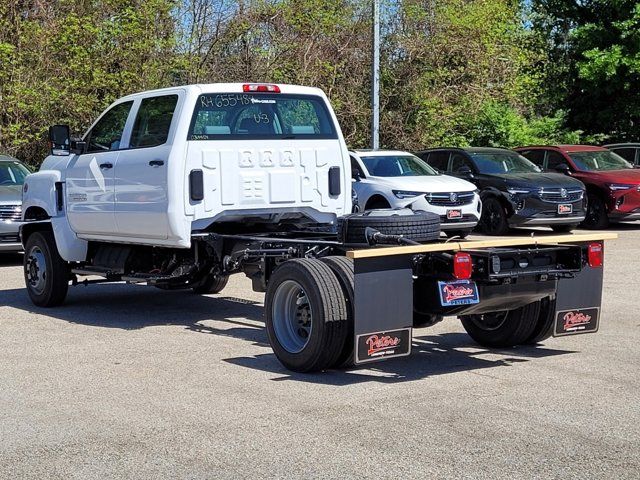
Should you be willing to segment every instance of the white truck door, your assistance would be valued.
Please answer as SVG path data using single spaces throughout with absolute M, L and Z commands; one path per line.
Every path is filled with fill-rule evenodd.
M 168 235 L 168 203 L 167 180 L 168 163 L 171 151 L 170 132 L 179 98 L 178 93 L 144 98 L 140 101 L 127 150 L 122 152 L 115 167 L 115 217 L 118 236 L 132 236 L 148 239 L 166 239 Z
M 115 235 L 116 229 L 114 211 L 114 170 L 120 151 L 126 124 L 134 101 L 127 101 L 116 105 L 103 114 L 84 138 L 87 143 L 86 152 L 78 156 L 68 166 L 66 178 L 66 200 L 68 220 L 74 231 L 81 237 L 95 235 Z

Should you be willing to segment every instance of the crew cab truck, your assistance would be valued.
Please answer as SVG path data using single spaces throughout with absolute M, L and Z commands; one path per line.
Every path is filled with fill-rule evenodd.
M 20 233 L 25 250 L 24 275 L 28 294 L 35 305 L 49 308 L 63 304 L 69 285 L 117 282 L 145 284 L 164 289 L 191 289 L 197 293 L 220 293 L 231 274 L 243 272 L 251 279 L 254 290 L 265 292 L 265 321 L 268 338 L 277 358 L 290 370 L 306 372 L 409 355 L 413 327 L 433 325 L 445 315 L 458 315 L 469 334 L 483 346 L 501 347 L 538 342 L 546 337 L 596 331 L 599 323 L 602 285 L 603 243 L 611 234 L 440 243 L 439 217 L 432 213 L 390 209 L 351 214 L 350 156 L 334 113 L 324 93 L 315 88 L 266 84 L 215 84 L 186 86 L 139 93 L 115 101 L 80 138 L 72 138 L 67 126 L 50 127 L 51 152 L 37 173 L 28 176 L 23 187 L 23 223 Z

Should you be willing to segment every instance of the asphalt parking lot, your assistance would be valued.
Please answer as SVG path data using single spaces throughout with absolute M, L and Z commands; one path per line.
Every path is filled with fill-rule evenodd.
M 24 290 L 19 256 L 0 257 L 0 478 L 409 478 L 640 478 L 640 281 L 640 224 L 615 228 L 621 238 L 607 242 L 603 320 L 598 334 L 547 340 L 544 345 L 492 352 L 474 345 L 453 317 L 432 328 L 415 330 L 413 356 L 366 368 L 307 375 L 289 373 L 279 364 L 268 346 L 262 320 L 262 295 L 251 292 L 249 280 L 236 275 L 220 296 L 204 296 L 125 285 L 103 285 L 73 288 L 64 307 L 48 310 L 33 307 Z

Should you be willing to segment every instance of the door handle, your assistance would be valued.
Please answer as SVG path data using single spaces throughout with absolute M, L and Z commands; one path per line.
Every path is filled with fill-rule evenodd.
M 113 168 L 113 164 L 111 163 L 103 163 L 98 166 L 102 169 L 109 169 Z
M 162 166 L 164 165 L 164 161 L 162 160 L 152 160 L 150 161 L 149 162 L 149 166 L 157 167 L 158 166 Z

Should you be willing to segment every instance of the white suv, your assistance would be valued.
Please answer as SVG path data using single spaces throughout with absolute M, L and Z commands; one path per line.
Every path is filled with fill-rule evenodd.
M 479 221 L 481 210 L 481 202 L 475 185 L 462 179 L 440 174 L 416 156 L 404 151 L 379 150 L 375 151 L 358 150 L 350 152 L 352 171 L 353 185 L 357 198 L 359 211 L 384 208 L 408 208 L 432 212 L 440 216 L 442 229 L 447 235 L 464 237 L 470 233 Z

